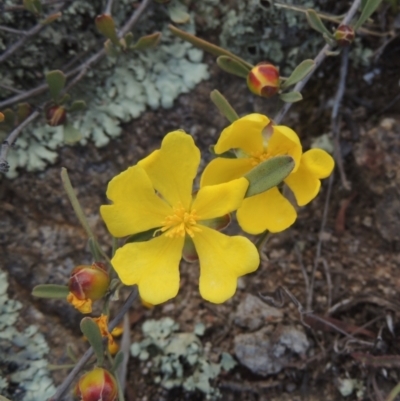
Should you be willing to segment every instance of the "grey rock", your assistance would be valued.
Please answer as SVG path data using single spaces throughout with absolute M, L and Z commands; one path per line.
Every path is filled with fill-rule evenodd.
M 302 330 L 292 326 L 279 326 L 271 333 L 268 327 L 263 328 L 256 332 L 237 335 L 234 340 L 236 356 L 241 364 L 245 366 L 254 373 L 263 376 L 279 373 L 286 365 L 296 359 L 296 355 L 304 355 L 309 348 L 310 344 L 305 334 Z
M 283 315 L 282 311 L 265 303 L 259 298 L 251 294 L 247 294 L 238 307 L 235 316 L 234 323 L 241 327 L 247 328 L 252 331 L 256 330 L 263 326 L 265 323 L 278 322 L 282 320 Z

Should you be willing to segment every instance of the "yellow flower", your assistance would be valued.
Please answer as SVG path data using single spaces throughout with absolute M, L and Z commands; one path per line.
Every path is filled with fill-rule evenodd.
M 93 320 L 98 326 L 102 337 L 107 337 L 108 341 L 108 349 L 111 355 L 113 355 L 117 353 L 119 349 L 119 345 L 115 342 L 114 337 L 117 337 L 121 335 L 123 331 L 122 327 L 118 327 L 118 326 L 113 329 L 111 333 L 109 332 L 108 327 L 108 316 L 103 314 L 99 316 L 101 317 L 96 318 L 92 318 Z
M 320 179 L 329 176 L 335 166 L 332 157 L 326 152 L 320 149 L 313 149 L 302 154 L 302 146 L 296 133 L 288 127 L 282 126 L 273 126 L 268 117 L 260 114 L 250 114 L 235 121 L 223 131 L 214 149 L 218 155 L 233 149 L 237 153 L 238 158 L 217 158 L 210 162 L 204 171 L 201 180 L 201 187 L 218 184 L 239 178 L 263 161 L 276 156 L 288 155 L 293 158 L 295 166 L 292 172 L 284 181 L 293 192 L 298 204 L 302 206 L 308 203 L 318 194 L 321 184 Z M 296 219 L 297 215 L 296 211 L 289 201 L 282 195 L 278 188 L 274 187 L 263 193 L 244 199 L 242 205 L 237 211 L 237 219 L 243 230 L 252 234 L 259 234 L 266 230 L 273 232 L 282 231 L 292 225 Z
M 101 207 L 100 212 L 110 232 L 118 238 L 154 229 L 153 238 L 148 241 L 128 243 L 118 250 L 111 261 L 122 282 L 127 285 L 138 285 L 140 296 L 144 301 L 154 305 L 162 303 L 176 296 L 179 288 L 179 264 L 186 237 L 192 239 L 200 262 L 200 273 L 199 286 L 201 297 L 215 303 L 221 303 L 233 296 L 236 290 L 238 277 L 256 270 L 259 263 L 259 255 L 254 245 L 246 238 L 239 236 L 230 237 L 206 226 L 205 220 L 217 218 L 235 210 L 240 206 L 249 183 L 244 177 L 219 185 L 205 186 L 199 190 L 195 197 L 192 196 L 192 186 L 200 161 L 200 153 L 191 136 L 181 131 L 175 131 L 165 136 L 160 149 L 155 151 L 137 164 L 112 179 L 108 187 L 107 196 L 114 204 Z

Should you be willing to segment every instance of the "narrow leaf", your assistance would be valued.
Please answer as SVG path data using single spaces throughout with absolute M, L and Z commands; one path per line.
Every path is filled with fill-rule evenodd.
M 310 59 L 302 61 L 297 67 L 296 67 L 292 73 L 287 79 L 281 86 L 282 89 L 285 89 L 290 86 L 294 85 L 298 82 L 302 80 L 304 78 L 313 70 L 315 66 L 315 62 Z
M 23 0 L 23 5 L 25 9 L 37 15 L 41 13 L 42 11 L 42 5 L 40 1 L 41 0 Z
M 230 57 L 235 60 L 242 64 L 246 67 L 250 69 L 254 67 L 252 64 L 246 62 L 246 61 L 230 52 L 222 48 L 188 33 L 173 26 L 174 25 L 169 25 L 168 27 L 173 34 L 201 49 L 210 53 L 216 56 L 220 56 L 224 55 Z
M 69 289 L 68 287 L 63 285 L 47 284 L 42 284 L 34 287 L 32 291 L 32 295 L 36 297 L 42 298 L 59 299 L 65 299 L 69 293 Z
M 56 101 L 57 99 L 64 87 L 66 82 L 66 78 L 63 72 L 59 70 L 55 70 L 48 72 L 46 75 L 46 80 L 49 87 L 49 90 L 52 98 Z
M 97 324 L 89 317 L 86 317 L 81 320 L 80 326 L 81 330 L 84 335 L 88 340 L 93 349 L 97 359 L 97 365 L 102 366 L 104 359 L 104 350 L 103 341 L 100 330 Z
M 363 8 L 362 12 L 360 17 L 356 23 L 353 29 L 355 31 L 361 27 L 379 6 L 382 0 L 368 0 Z
M 77 363 L 78 359 L 74 352 L 73 348 L 72 348 L 71 344 L 67 344 L 66 352 L 69 358 L 75 363 Z
M 184 24 L 190 21 L 190 16 L 187 12 L 187 9 L 185 5 L 176 1 L 172 3 L 168 4 L 167 9 L 168 7 L 168 13 L 172 21 L 178 24 Z
M 306 12 L 306 16 L 309 24 L 313 29 L 319 32 L 328 36 L 328 37 L 332 37 L 332 34 L 326 27 L 315 10 L 309 8 Z
M 144 50 L 155 47 L 157 46 L 161 38 L 161 32 L 155 32 L 155 33 L 141 37 L 136 43 L 136 44 L 130 47 L 131 48 L 135 50 Z
M 73 102 L 69 111 L 72 112 L 85 110 L 87 106 L 86 107 L 86 102 L 83 100 L 77 100 Z
M 99 249 L 97 241 L 92 237 L 90 237 L 88 241 L 89 247 L 94 260 L 98 261 L 101 260 L 101 253 Z
M 104 44 L 105 51 L 108 57 L 116 57 L 119 53 L 120 52 L 119 47 L 116 47 L 109 39 L 105 41 Z
M 261 163 L 244 176 L 249 182 L 249 186 L 247 191 L 245 197 L 250 197 L 264 192 L 280 184 L 292 171 L 295 165 L 293 159 L 289 156 L 278 156 L 265 161 Z
M 233 122 L 240 118 L 239 117 L 236 112 L 224 96 L 217 90 L 213 90 L 210 94 L 210 97 L 212 101 L 224 117 L 225 116 L 228 120 L 228 121 L 232 123 Z
M 290 103 L 298 102 L 299 101 L 303 99 L 303 98 L 300 92 L 294 91 L 293 92 L 285 93 L 279 95 L 280 99 L 285 102 Z
M 113 364 L 111 371 L 115 373 L 115 372 L 121 364 L 123 361 L 124 357 L 124 353 L 121 351 L 119 351 L 115 356 Z
M 52 14 L 48 16 L 43 20 L 39 22 L 43 25 L 47 25 L 53 22 L 58 19 L 62 16 L 62 14 L 61 12 L 57 12 L 57 13 Z
M 220 68 L 226 72 L 233 74 L 242 78 L 247 78 L 248 74 L 251 70 L 247 67 L 243 65 L 243 64 L 232 58 L 227 56 L 219 56 L 217 59 L 217 63 Z
M 68 144 L 73 144 L 77 142 L 82 139 L 82 135 L 79 130 L 72 126 L 72 124 L 67 123 L 64 127 L 64 142 Z

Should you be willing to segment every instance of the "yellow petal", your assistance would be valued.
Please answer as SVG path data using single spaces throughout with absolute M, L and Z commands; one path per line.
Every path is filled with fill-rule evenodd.
M 249 181 L 243 177 L 226 183 L 215 185 L 202 187 L 197 194 L 192 206 L 192 210 L 195 210 L 197 215 L 200 220 L 211 219 L 225 215 L 235 210 L 240 206 L 249 185 Z
M 260 114 L 254 113 L 243 117 L 235 121 L 229 126 L 223 130 L 214 148 L 215 152 L 218 154 L 225 152 L 231 149 L 242 149 L 245 153 L 250 154 L 254 152 L 263 152 L 263 142 L 262 131 L 270 122 L 269 118 Z
M 239 158 L 235 159 L 227 158 L 216 158 L 209 163 L 206 167 L 201 177 L 200 185 L 201 187 L 205 186 L 218 184 L 230 181 L 241 177 L 249 171 L 254 167 L 251 163 L 251 159 L 247 158 Z
M 196 146 L 192 137 L 182 131 L 175 131 L 166 135 L 162 142 L 161 149 L 155 151 L 137 164 L 144 168 L 155 188 L 172 207 L 176 207 L 180 202 L 184 208 L 189 208 L 192 197 L 192 186 L 200 161 L 200 151 Z
M 321 149 L 316 148 L 309 150 L 303 154 L 301 160 L 301 164 L 305 166 L 312 174 L 318 178 L 325 178 L 329 176 L 332 172 L 334 167 L 334 161 L 331 155 L 330 155 L 325 151 Z
M 204 226 L 201 226 L 202 231 L 197 233 L 193 239 L 200 262 L 200 276 L 199 283 L 200 293 L 203 298 L 214 303 L 221 303 L 232 297 L 236 290 L 238 277 L 255 271 L 259 264 L 259 255 L 257 250 L 253 243 L 244 237 L 238 236 L 230 237 Z
M 326 178 L 331 174 L 334 167 L 334 160 L 327 152 L 321 149 L 311 149 L 303 154 L 301 160 L 299 168 L 297 171 L 291 174 L 284 180 L 285 182 L 293 192 L 299 206 L 303 206 L 307 204 L 317 196 L 321 185 L 320 178 Z
M 128 285 L 132 285 L 137 284 L 140 296 L 142 300 L 153 305 L 159 304 L 168 300 L 176 296 L 179 289 L 179 264 L 181 257 L 184 241 L 184 237 L 174 238 L 170 238 L 162 235 L 146 242 L 129 243 L 118 249 L 112 260 L 112 264 L 123 284 Z
M 302 152 L 302 146 L 300 140 L 298 136 L 293 130 L 288 127 L 284 126 L 273 126 L 273 133 L 268 143 L 267 150 L 270 156 L 286 155 L 291 156 L 294 160 L 295 164 L 294 171 L 296 171 L 300 163 Z
M 291 204 L 280 192 L 276 187 L 265 192 L 245 199 L 237 212 L 237 219 L 239 224 L 244 231 L 253 234 L 259 234 L 267 230 L 271 232 L 279 232 L 285 230 L 295 222 L 297 215 L 295 209 Z
M 102 217 L 106 224 L 108 229 L 113 236 L 117 237 L 121 237 L 145 231 L 153 228 L 160 227 L 166 216 L 172 213 L 172 208 L 156 194 L 149 178 L 141 167 L 137 166 L 133 166 L 115 177 L 110 181 L 107 191 L 107 197 L 114 203 L 111 205 L 105 205 L 101 206 L 100 211 Z

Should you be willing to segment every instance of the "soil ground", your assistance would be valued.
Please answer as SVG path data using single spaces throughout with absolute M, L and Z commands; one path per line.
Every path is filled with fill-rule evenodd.
M 164 305 L 148 310 L 138 303 L 129 312 L 132 338 L 139 339 L 141 324 L 147 319 L 168 316 L 179 322 L 182 331 L 192 331 L 196 323 L 202 322 L 207 326 L 202 342 L 211 344 L 210 358 L 215 360 L 222 351 L 234 353 L 234 340 L 239 334 L 249 332 L 233 323 L 238 306 L 245 296 L 272 293 L 283 285 L 296 298 L 295 302 L 287 297 L 282 307 L 283 317 L 278 323 L 265 322 L 265 326 L 303 326 L 310 344 L 307 353 L 291 358 L 290 363 L 279 373 L 266 376 L 256 375 L 240 364 L 231 371 L 220 376 L 217 383 L 225 400 L 344 400 L 338 389 L 344 378 L 360 381 L 362 391 L 350 394 L 346 400 L 383 400 L 399 381 L 400 353 L 400 301 L 399 208 L 400 200 L 399 139 L 400 134 L 399 101 L 386 108 L 398 94 L 400 41 L 395 38 L 367 70 L 356 70 L 350 67 L 342 109 L 340 149 L 346 175 L 351 184 L 351 190 L 346 190 L 336 169 L 328 192 L 329 180 L 325 180 L 320 194 L 311 204 L 299 210 L 297 222 L 287 231 L 270 237 L 263 248 L 263 260 L 257 272 L 243 278 L 233 299 L 222 305 L 211 305 L 200 298 L 197 287 L 198 265 L 181 264 L 181 288 L 178 296 Z M 73 266 L 91 262 L 84 232 L 74 215 L 61 186 L 60 167 L 66 167 L 92 227 L 103 245 L 109 243 L 109 237 L 98 213 L 99 205 L 106 203 L 105 190 L 109 180 L 158 146 L 165 133 L 180 128 L 191 133 L 207 159 L 211 157 L 207 152 L 227 123 L 210 102 L 208 93 L 216 87 L 226 96 L 240 115 L 256 111 L 273 116 L 279 107 L 276 101 L 259 99 L 247 92 L 244 82 L 219 71 L 211 57 L 206 56 L 212 76 L 190 93 L 179 98 L 171 110 L 149 111 L 125 127 L 124 134 L 100 150 L 91 145 L 62 148 L 58 163 L 37 174 L 23 172 L 13 181 L 1 180 L 0 239 L 3 266 L 10 275 L 10 297 L 20 299 L 25 305 L 21 324 L 39 324 L 51 347 L 50 362 L 62 364 L 66 362 L 65 343 L 72 343 L 78 353 L 86 348 L 79 331 L 80 315 L 64 302 L 34 299 L 29 295 L 33 286 L 42 283 L 65 283 Z M 331 102 L 338 82 L 340 57 L 322 66 L 325 78 L 323 90 L 319 78 L 314 77 L 304 91 L 305 101 L 293 107 L 283 122 L 297 131 L 306 149 L 317 136 L 330 131 Z M 143 375 L 139 362 L 131 358 L 128 372 L 127 401 L 202 400 L 200 393 L 189 395 L 178 389 L 168 392 L 154 384 L 150 375 Z M 304 272 L 310 278 L 320 246 L 321 250 L 317 265 L 311 308 L 315 317 L 300 314 L 296 300 L 306 309 L 310 290 L 305 283 Z M 363 75 L 376 67 L 381 70 L 370 85 L 363 80 Z M 59 372 L 54 377 L 59 383 L 66 372 Z M 377 49 L 382 42 L 373 44 Z M 326 222 L 321 233 L 322 221 Z

